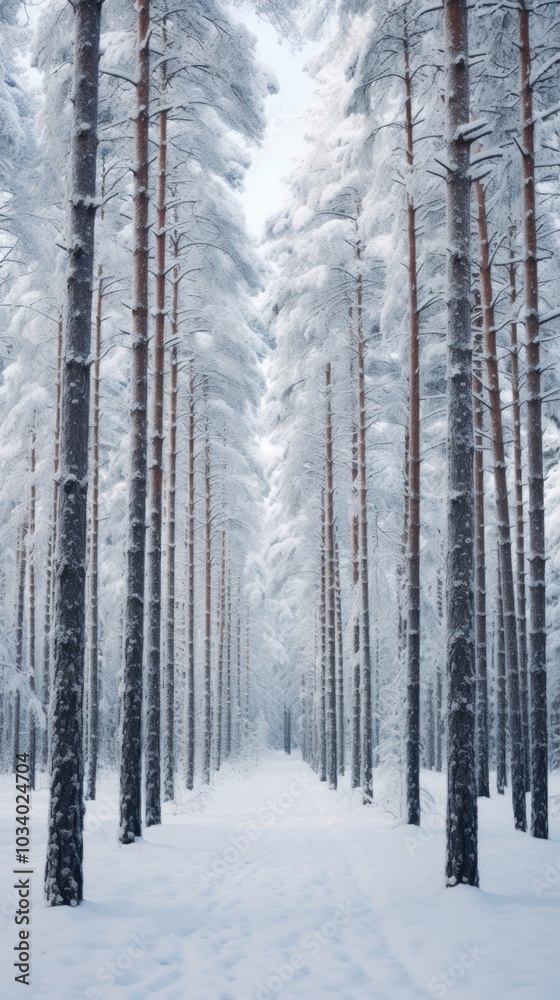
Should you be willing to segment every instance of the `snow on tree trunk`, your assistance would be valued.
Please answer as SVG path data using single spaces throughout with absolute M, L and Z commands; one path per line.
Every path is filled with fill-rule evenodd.
M 230 757 L 232 748 L 232 642 L 231 644 L 232 632 L 231 601 L 231 584 L 228 575 L 227 592 L 227 630 L 226 653 L 225 700 L 224 746 L 225 756 Z
M 54 476 L 51 524 L 48 546 L 45 592 L 44 640 L 43 655 L 43 702 L 47 719 L 49 715 L 51 660 L 51 635 L 53 603 L 54 599 L 53 586 L 53 578 L 54 556 L 56 544 L 56 520 L 58 500 L 58 478 L 60 439 L 61 393 L 62 383 L 63 323 L 60 314 L 57 325 L 57 365 L 53 472 Z M 48 768 L 49 746 L 49 729 L 48 724 L 45 729 L 43 748 L 43 757 L 44 763 Z
M 336 789 L 338 772 L 337 753 L 337 723 L 336 700 L 337 689 L 336 666 L 336 612 L 335 567 L 334 503 L 333 442 L 331 386 L 331 363 L 326 366 L 325 374 L 327 406 L 326 433 L 326 480 L 325 499 L 326 515 L 325 530 L 326 552 L 326 588 L 327 646 L 326 669 L 326 726 L 327 748 L 327 771 L 330 789 Z
M 486 348 L 486 364 L 491 422 L 499 556 L 502 586 L 502 597 L 505 640 L 512 784 L 512 796 L 515 826 L 519 830 L 526 830 L 525 782 L 519 692 L 519 673 L 514 582 L 510 529 L 508 493 L 498 365 L 490 253 L 484 188 L 480 181 L 476 181 L 477 218 L 480 248 L 480 270 L 482 313 Z
M 434 767 L 437 772 L 441 772 L 443 768 L 443 721 L 444 717 L 443 694 L 443 676 L 442 663 L 438 660 L 436 667 L 435 692 L 435 717 L 434 721 L 435 729 Z M 437 616 L 440 633 L 443 637 L 444 613 L 443 584 L 443 566 L 439 564 L 437 576 Z
M 408 425 L 409 431 L 408 480 L 409 512 L 408 559 L 407 693 L 406 765 L 407 823 L 414 825 L 420 825 L 420 353 L 417 272 L 416 223 L 414 202 L 411 193 L 407 192 L 408 289 L 409 297 L 409 406 Z M 414 141 L 411 80 L 408 38 L 405 28 L 404 45 L 405 118 L 407 169 L 411 175 L 414 167 Z
M 363 800 L 364 804 L 371 804 L 373 800 L 373 756 L 372 733 L 372 693 L 369 592 L 368 531 L 367 487 L 366 414 L 364 341 L 363 324 L 363 284 L 361 271 L 357 283 L 357 365 L 358 387 L 358 448 L 359 540 L 359 570 L 361 605 L 360 609 L 361 627 L 360 645 L 361 649 L 362 681 L 362 710 Z M 359 268 L 361 259 L 361 244 L 358 240 L 356 248 L 356 257 Z
M 95 801 L 98 750 L 99 707 L 98 668 L 99 653 L 98 646 L 99 618 L 98 575 L 99 551 L 99 431 L 100 409 L 100 369 L 103 289 L 103 272 L 101 264 L 98 269 L 98 278 L 95 332 L 95 357 L 93 377 L 92 421 L 91 434 L 91 483 L 89 557 L 88 572 L 89 577 L 88 584 L 89 609 L 88 620 L 88 668 L 87 685 L 88 697 L 85 784 L 85 798 Z
M 14 693 L 12 711 L 12 737 L 13 743 L 12 752 L 13 772 L 17 772 L 17 753 L 23 752 L 20 745 L 21 727 L 21 694 L 20 687 L 23 662 L 24 630 L 26 562 L 25 539 L 27 529 L 26 525 L 18 529 L 16 556 L 16 612 L 15 635 L 15 657 L 16 687 Z
M 352 712 L 351 781 L 353 789 L 359 787 L 361 782 L 361 674 L 360 651 L 360 622 L 358 606 L 359 578 L 359 528 L 357 487 L 358 473 L 358 437 L 357 424 L 354 424 L 352 440 L 352 509 L 351 530 L 352 558 L 352 617 L 353 623 L 352 630 L 353 652 L 352 667 Z
M 164 682 L 165 704 L 164 747 L 164 801 L 172 801 L 174 797 L 174 738 L 175 716 L 175 600 L 176 520 L 176 477 L 177 455 L 177 431 L 178 361 L 177 348 L 175 340 L 177 309 L 174 302 L 171 327 L 172 344 L 170 362 L 169 399 L 168 505 L 167 526 L 167 578 L 165 636 L 165 671 Z M 174 296 L 177 287 L 176 282 L 173 287 Z
M 497 578 L 497 595 L 496 634 L 496 709 L 495 713 L 496 721 L 495 744 L 497 794 L 503 794 L 507 783 L 506 770 L 506 719 L 507 713 L 505 636 L 502 591 L 501 574 L 498 557 Z
M 476 683 L 476 746 L 477 790 L 479 796 L 489 797 L 488 718 L 487 645 L 486 612 L 486 568 L 485 535 L 484 472 L 484 435 L 482 361 L 483 352 L 482 337 L 482 315 L 480 311 L 480 296 L 477 292 L 478 313 L 475 318 L 474 356 L 473 361 L 473 387 L 475 442 L 474 465 L 475 524 L 475 549 L 476 557 L 475 580 L 475 620 L 476 626 L 475 641 Z
M 532 803 L 531 832 L 533 836 L 544 839 L 548 838 L 548 752 L 546 642 L 545 539 L 542 413 L 539 306 L 534 137 L 535 129 L 532 94 L 531 69 L 530 10 L 525 0 L 519 0 L 519 36 L 522 172 L 523 230 L 523 246 L 525 289 L 525 323 L 527 370 L 527 447 L 529 547 L 529 657 Z
M 164 107 L 159 114 L 158 159 L 155 250 L 156 255 L 155 325 L 153 352 L 152 427 L 150 474 L 150 506 L 148 560 L 148 645 L 146 687 L 146 744 L 145 748 L 146 788 L 146 826 L 156 825 L 161 822 L 161 629 L 162 571 L 163 435 L 165 342 L 166 256 L 166 209 L 167 111 Z
M 27 540 L 27 565 L 28 587 L 27 618 L 27 675 L 29 688 L 33 695 L 36 689 L 36 597 L 35 574 L 35 541 L 36 519 L 36 437 L 34 429 L 31 435 L 29 524 Z M 36 767 L 36 751 L 37 731 L 34 705 L 28 711 L 28 741 L 29 763 L 29 779 L 31 789 L 35 789 Z
M 128 503 L 128 524 L 123 674 L 121 684 L 122 693 L 120 747 L 120 839 L 123 844 L 132 843 L 141 832 L 143 654 L 144 642 L 144 586 L 146 534 L 147 452 L 148 303 L 149 253 L 149 159 L 150 33 L 151 29 L 149 0 L 138 0 L 135 139 L 133 276 L 132 329 L 131 351 L 132 355 Z
M 338 544 L 335 540 L 335 573 L 336 607 L 337 655 L 337 737 L 338 759 L 338 774 L 345 775 L 345 728 L 344 705 L 344 640 L 342 610 L 342 598 L 340 574 L 340 565 Z
M 203 780 L 205 784 L 210 784 L 211 752 L 211 656 L 212 569 L 211 529 L 212 525 L 211 510 L 211 479 L 210 446 L 208 431 L 208 423 L 206 423 L 205 450 L 205 592 L 204 615 L 204 677 L 203 700 Z
M 188 433 L 188 500 L 187 525 L 187 703 L 186 789 L 192 790 L 194 786 L 195 752 L 195 609 L 195 439 L 195 387 L 194 376 L 191 362 L 189 382 Z
M 72 131 L 70 158 L 70 201 L 62 390 L 59 487 L 55 560 L 54 647 L 50 711 L 51 771 L 49 817 L 45 880 L 45 892 L 48 905 L 77 905 L 83 895 L 83 716 L 85 617 L 85 590 L 91 327 L 96 177 L 99 44 L 102 0 L 75 0 L 75 26 Z
M 220 769 L 222 757 L 223 696 L 224 686 L 224 662 L 225 642 L 224 637 L 226 610 L 226 532 L 222 528 L 221 539 L 221 559 L 218 633 L 217 644 L 218 648 L 217 653 L 218 660 L 217 665 L 216 694 L 215 761 L 216 770 Z
M 448 482 L 447 645 L 447 749 L 448 763 L 446 879 L 449 886 L 464 883 L 478 885 L 478 825 L 475 762 L 474 562 L 473 432 L 472 389 L 470 215 L 469 144 L 462 138 L 461 130 L 469 121 L 468 20 L 466 0 L 444 0 L 444 18 L 446 62 L 447 195 L 447 285 L 448 305 L 447 348 L 448 438 L 447 443 Z
M 521 410 L 519 360 L 519 350 L 516 321 L 510 324 L 512 412 L 514 443 L 514 468 L 516 507 L 516 592 L 517 626 L 522 738 L 524 756 L 526 790 L 530 791 L 530 738 L 528 704 L 526 592 L 525 587 L 525 535 L 524 512 L 523 457 L 521 433 Z M 513 244 L 510 249 L 509 282 L 509 297 L 513 315 L 515 315 L 515 304 L 517 300 L 515 255 Z
M 321 492 L 321 578 L 319 615 L 320 619 L 320 650 L 318 683 L 319 687 L 318 749 L 319 761 L 319 776 L 321 781 L 327 781 L 327 728 L 326 713 L 327 709 L 326 686 L 327 632 L 327 591 L 326 542 L 326 492 L 324 487 Z

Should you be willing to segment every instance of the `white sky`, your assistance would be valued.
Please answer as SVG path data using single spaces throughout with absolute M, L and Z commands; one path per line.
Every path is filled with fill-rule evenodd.
M 262 148 L 254 152 L 252 165 L 247 175 L 243 199 L 249 231 L 257 237 L 261 236 L 265 220 L 279 208 L 289 192 L 282 179 L 291 171 L 293 158 L 301 152 L 304 145 L 302 124 L 298 117 L 301 110 L 313 101 L 313 82 L 303 70 L 303 66 L 315 47 L 309 43 L 301 52 L 293 54 L 287 44 L 280 45 L 276 31 L 269 25 L 252 14 L 244 13 L 243 18 L 249 28 L 258 38 L 257 49 L 260 59 L 276 73 L 280 86 L 280 92 L 267 98 L 266 107 L 269 125 Z

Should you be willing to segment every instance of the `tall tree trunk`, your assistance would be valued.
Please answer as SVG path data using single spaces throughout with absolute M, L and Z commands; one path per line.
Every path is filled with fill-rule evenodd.
M 176 516 L 177 421 L 178 369 L 177 347 L 175 342 L 177 309 L 174 301 L 172 316 L 172 342 L 170 362 L 169 401 L 168 507 L 167 526 L 167 569 L 165 669 L 164 785 L 164 801 L 172 801 L 174 797 L 174 737 L 175 715 L 175 601 Z M 173 296 L 177 285 L 173 285 Z
M 244 714 L 245 718 L 245 738 L 248 742 L 249 734 L 249 723 L 250 701 L 250 624 L 249 611 L 247 611 L 246 622 L 246 676 L 245 699 L 245 710 Z
M 475 633 L 476 691 L 476 743 L 477 789 L 479 796 L 489 797 L 488 720 L 487 645 L 486 614 L 486 569 L 485 536 L 484 473 L 484 437 L 482 359 L 483 352 L 482 335 L 482 316 L 480 312 L 480 295 L 476 295 L 479 313 L 475 318 L 475 328 L 473 370 L 473 387 L 475 442 L 474 465 L 475 522 L 475 550 L 476 558 L 475 581 L 475 615 L 476 629 Z
M 520 688 L 522 739 L 524 755 L 526 790 L 530 792 L 530 774 L 531 770 L 528 701 L 526 598 L 525 583 L 524 489 L 523 484 L 523 458 L 521 434 L 521 408 L 519 378 L 519 350 L 516 321 L 510 324 L 512 405 L 514 445 L 514 465 L 516 508 L 516 573 L 517 629 Z M 510 291 L 510 303 L 513 315 L 517 299 L 516 280 L 516 266 L 514 260 L 514 248 L 512 243 L 510 247 L 509 281 Z
M 103 268 L 99 265 L 96 309 L 95 342 L 95 357 L 93 379 L 91 470 L 91 511 L 89 561 L 89 578 L 88 695 L 87 744 L 85 783 L 85 798 L 95 801 L 98 753 L 99 708 L 99 682 L 98 675 L 99 653 L 98 647 L 99 617 L 98 582 L 99 546 L 99 432 L 100 410 L 100 371 L 103 283 Z
M 236 635 L 236 704 L 237 726 L 237 746 L 240 750 L 243 740 L 242 709 L 242 693 L 241 662 L 242 658 L 241 653 L 241 582 L 238 577 L 238 582 L 237 591 L 238 595 L 237 612 Z
M 527 438 L 529 550 L 529 657 L 532 803 L 531 834 L 542 839 L 548 838 L 548 743 L 547 720 L 546 632 L 544 481 L 542 430 L 542 414 L 537 231 L 536 216 L 535 167 L 534 139 L 535 125 L 533 111 L 531 73 L 530 10 L 525 0 L 519 0 L 519 31 L 522 176 L 525 307 L 525 322 L 527 369 Z
M 359 563 L 361 606 L 362 721 L 363 771 L 363 804 L 371 804 L 373 800 L 373 756 L 372 733 L 372 694 L 370 630 L 368 541 L 367 480 L 365 370 L 363 322 L 363 284 L 361 270 L 357 279 L 357 363 L 358 385 L 358 482 L 359 504 Z M 358 239 L 356 247 L 357 267 L 361 267 L 361 244 Z
M 16 578 L 17 582 L 16 599 L 15 655 L 16 687 L 13 700 L 12 723 L 13 755 L 12 753 L 13 771 L 17 773 L 17 753 L 23 752 L 20 745 L 21 731 L 21 694 L 20 690 L 23 661 L 24 630 L 25 594 L 26 560 L 25 540 L 27 531 L 27 524 L 18 529 L 16 556 Z
M 64 352 L 61 409 L 60 468 L 55 565 L 55 634 L 51 702 L 51 773 L 48 838 L 45 879 L 46 900 L 49 905 L 76 905 L 83 897 L 83 705 L 85 625 L 85 583 L 91 327 L 96 177 L 99 44 L 102 0 L 80 0 L 74 4 L 75 24 L 72 142 L 70 156 L 70 190 L 69 263 L 66 294 Z
M 335 573 L 336 607 L 337 655 L 337 733 L 338 755 L 338 766 L 339 774 L 344 775 L 345 771 L 345 727 L 344 704 L 344 640 L 342 610 L 342 599 L 338 542 L 335 541 Z
M 515 827 L 520 830 L 526 830 L 525 782 L 519 692 L 519 677 L 515 597 L 509 515 L 509 507 L 502 419 L 490 256 L 484 188 L 480 181 L 476 181 L 477 217 L 480 248 L 480 270 L 483 323 L 486 345 L 486 356 L 492 437 L 499 554 L 501 577 L 505 638 L 512 781 L 512 797 Z
M 148 564 L 148 641 L 146 703 L 146 826 L 161 824 L 161 647 L 162 519 L 163 443 L 166 279 L 166 174 L 167 152 L 167 109 L 163 108 L 159 114 L 157 197 L 156 212 L 157 216 L 155 241 L 156 253 L 155 325 L 153 349 L 152 431 L 150 473 L 150 506 Z
M 227 590 L 227 630 L 226 653 L 226 672 L 225 695 L 225 719 L 224 738 L 225 756 L 230 757 L 232 748 L 232 645 L 231 641 L 232 633 L 232 614 L 231 591 L 231 583 L 228 577 Z
M 447 177 L 447 274 L 448 290 L 447 361 L 448 383 L 448 502 L 447 621 L 447 747 L 448 767 L 446 880 L 449 887 L 461 883 L 478 885 L 478 824 L 475 759 L 474 563 L 473 430 L 472 396 L 471 293 L 469 144 L 462 139 L 461 131 L 469 122 L 468 22 L 467 0 L 444 0 L 444 18 L 446 61 L 446 115 L 447 159 L 450 166 Z
M 336 789 L 338 770 L 337 758 L 336 669 L 336 604 L 335 579 L 334 499 L 333 442 L 331 384 L 331 366 L 328 362 L 325 375 L 327 404 L 326 431 L 326 481 L 325 500 L 326 582 L 327 654 L 326 661 L 326 724 L 327 746 L 327 770 L 330 789 Z
M 205 449 L 205 594 L 204 617 L 204 706 L 203 710 L 204 726 L 203 767 L 203 780 L 205 784 L 210 784 L 211 750 L 211 621 L 212 599 L 212 560 L 211 537 L 211 483 L 210 448 L 207 422 L 206 426 Z
M 188 648 L 187 671 L 187 730 L 186 783 L 187 789 L 192 790 L 194 786 L 195 748 L 195 606 L 195 387 L 193 367 L 191 360 L 189 384 L 188 443 L 188 504 L 187 527 L 187 640 Z
M 35 574 L 35 541 L 36 519 L 36 484 L 35 480 L 36 466 L 36 437 L 34 429 L 31 436 L 30 471 L 30 493 L 27 566 L 28 584 L 27 637 L 27 675 L 30 692 L 34 695 L 36 690 L 36 597 Z M 35 712 L 35 708 L 33 704 L 28 712 L 28 747 L 30 766 L 29 777 L 31 789 L 35 789 L 36 767 L 36 738 L 37 734 Z
M 438 659 L 436 666 L 435 701 L 435 732 L 434 765 L 436 771 L 441 772 L 443 768 L 443 756 L 442 752 L 443 742 L 443 719 L 444 715 L 443 704 L 443 675 L 441 662 Z M 444 609 L 443 592 L 443 568 L 440 564 L 438 568 L 437 581 L 437 604 L 438 622 L 441 636 L 443 636 L 443 613 Z
M 496 774 L 497 790 L 498 794 L 504 794 L 504 790 L 507 783 L 506 758 L 506 724 L 507 708 L 506 685 L 506 655 L 501 573 L 498 557 L 497 576 L 496 666 L 496 716 L 495 739 Z
M 408 572 L 407 680 L 407 822 L 412 825 L 420 825 L 420 350 L 417 276 L 416 225 L 414 200 L 409 190 L 407 195 L 408 288 L 409 294 L 409 458 L 408 466 L 409 494 Z M 404 43 L 406 159 L 408 171 L 412 175 L 414 164 L 412 97 L 408 36 L 405 28 Z
M 359 581 L 359 528 L 357 483 L 358 479 L 358 435 L 357 424 L 354 424 L 352 440 L 352 509 L 351 534 L 352 556 L 352 623 L 353 656 L 352 663 L 352 710 L 351 783 L 353 788 L 359 787 L 361 783 L 361 673 L 360 650 L 360 619 L 358 607 Z
M 319 776 L 321 781 L 327 781 L 327 748 L 326 709 L 327 705 L 326 692 L 327 626 L 327 577 L 326 554 L 326 498 L 324 487 L 321 491 L 321 577 L 320 600 L 320 650 L 318 683 L 319 687 L 318 722 L 319 729 L 318 740 L 319 766 Z
M 148 364 L 149 191 L 149 163 L 150 33 L 151 29 L 149 0 L 137 0 L 137 43 L 134 194 L 133 305 L 132 355 L 127 559 L 124 637 L 124 659 L 122 683 L 120 776 L 120 840 L 123 844 L 132 843 L 141 833 L 143 655 L 144 639 L 144 594 L 147 474 L 147 386 Z
M 222 529 L 221 547 L 220 596 L 219 607 L 217 664 L 216 695 L 215 763 L 216 770 L 220 769 L 222 757 L 223 696 L 224 686 L 224 659 L 225 645 L 224 636 L 226 609 L 226 532 Z
M 43 701 L 47 722 L 43 745 L 43 758 L 44 764 L 48 769 L 49 743 L 49 727 L 48 723 L 49 713 L 51 662 L 51 630 L 53 599 L 53 573 L 54 555 L 56 544 L 56 521 L 58 501 L 58 479 L 60 439 L 63 337 L 63 329 L 62 314 L 60 314 L 57 326 L 57 365 L 54 450 L 53 463 L 53 498 L 51 520 L 51 528 L 49 536 L 47 559 L 45 602 L 43 661 Z

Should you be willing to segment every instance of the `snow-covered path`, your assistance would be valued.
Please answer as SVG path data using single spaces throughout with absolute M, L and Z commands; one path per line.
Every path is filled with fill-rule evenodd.
M 212 789 L 186 797 L 180 811 L 167 809 L 163 826 L 151 829 L 134 845 L 121 848 L 116 839 L 116 801 L 113 782 L 102 787 L 97 803 L 88 805 L 86 829 L 86 901 L 78 909 L 45 910 L 41 897 L 47 793 L 37 792 L 34 801 L 34 900 L 32 930 L 32 988 L 26 994 L 42 1000 L 140 1000 L 152 996 L 173 1000 L 296 1000 L 411 1000 L 457 993 L 473 1000 L 554 1000 L 558 997 L 560 909 L 560 847 L 557 824 L 547 844 L 513 832 L 508 799 L 481 803 L 481 891 L 462 887 L 445 891 L 442 878 L 444 789 L 441 776 L 423 774 L 427 812 L 422 831 L 393 824 L 380 808 L 364 809 L 354 793 L 329 791 L 298 758 L 275 753 L 245 775 L 223 772 Z M 6 1000 L 21 996 L 23 987 L 11 981 L 15 935 L 10 874 L 13 860 L 12 790 L 6 781 L 2 787 L 0 943 L 1 993 Z

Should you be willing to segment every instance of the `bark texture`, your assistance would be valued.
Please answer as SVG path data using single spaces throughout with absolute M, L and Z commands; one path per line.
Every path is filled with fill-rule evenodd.
M 143 655 L 144 649 L 144 583 L 146 536 L 148 320 L 149 236 L 149 176 L 150 18 L 149 0 L 137 0 L 137 46 L 135 140 L 136 160 L 134 178 L 134 239 L 133 256 L 132 353 L 127 561 L 126 570 L 126 595 L 124 633 L 124 659 L 122 683 L 120 776 L 120 841 L 125 844 L 133 842 L 141 832 Z
M 51 765 L 49 819 L 45 879 L 45 892 L 48 905 L 77 905 L 83 895 L 83 706 L 85 634 L 85 583 L 92 293 L 96 180 L 99 44 L 102 0 L 78 0 L 74 3 L 75 23 L 72 132 L 70 159 L 70 205 L 68 267 L 66 295 L 61 413 L 60 463 L 55 561 L 54 650 L 50 713 Z
M 500 389 L 489 242 L 484 189 L 481 181 L 475 181 L 477 216 L 480 249 L 480 269 L 482 312 L 486 349 L 486 364 L 491 423 L 499 557 L 504 625 L 511 761 L 512 797 L 515 827 L 520 830 L 526 830 L 525 781 L 519 691 L 519 676 L 515 596 L 509 514 L 509 506 Z
M 536 213 L 534 124 L 531 73 L 530 10 L 526 0 L 519 0 L 519 37 L 522 170 L 524 283 L 525 287 L 525 323 L 527 370 L 527 456 L 528 478 L 529 570 L 529 657 L 532 809 L 531 816 L 531 834 L 542 839 L 548 838 L 548 747 L 547 714 L 546 622 L 544 481 L 542 429 L 542 414 L 537 230 Z
M 448 885 L 467 884 L 478 885 L 478 825 L 475 760 L 474 569 L 474 527 L 471 298 L 469 146 L 460 133 L 469 121 L 468 18 L 466 0 L 444 0 L 444 19 L 446 62 L 446 125 L 448 173 L 447 179 L 447 273 L 448 317 L 447 334 L 448 454 L 447 655 L 447 767 L 448 779 L 446 875 Z

